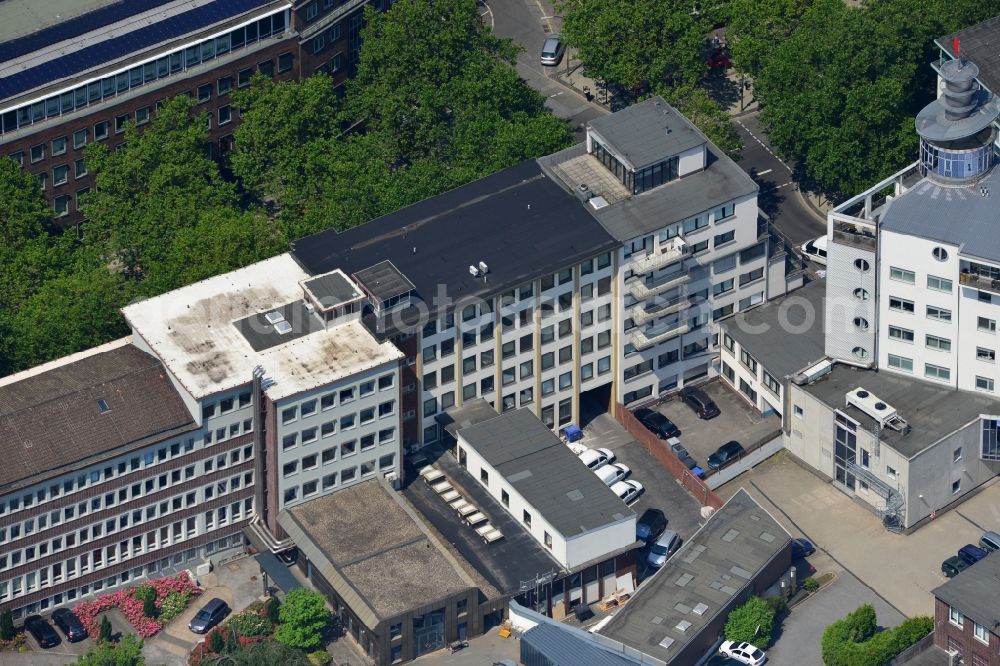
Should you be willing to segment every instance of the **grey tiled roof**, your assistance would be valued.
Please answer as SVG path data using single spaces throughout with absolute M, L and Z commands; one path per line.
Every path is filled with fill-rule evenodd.
M 590 127 L 606 140 L 612 149 L 628 161 L 633 170 L 637 170 L 706 143 L 707 139 L 685 118 L 658 95 L 616 112 L 595 119 L 589 122 Z
M 124 345 L 63 364 L 0 387 L 0 430 L 3 434 L 4 465 L 0 466 L 0 488 L 7 486 L 19 487 L 58 472 L 125 452 L 196 427 L 192 418 L 158 359 L 129 344 Z M 104 400 L 109 410 L 102 413 L 97 400 Z

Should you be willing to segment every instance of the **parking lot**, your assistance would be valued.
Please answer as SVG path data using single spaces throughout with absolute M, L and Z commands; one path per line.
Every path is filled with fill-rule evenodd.
M 618 461 L 633 470 L 629 478 L 640 482 L 644 487 L 644 492 L 632 506 L 639 517 L 648 508 L 661 509 L 667 517 L 668 528 L 676 531 L 683 540 L 691 536 L 700 526 L 700 503 L 681 486 L 679 482 L 608 414 L 600 414 L 592 419 L 584 429 L 584 439 L 582 443 L 591 448 L 604 447 L 614 452 Z M 645 565 L 647 553 L 644 548 L 637 556 L 640 581 L 650 573 Z
M 677 396 L 655 408 L 676 424 L 682 433 L 680 440 L 699 466 L 707 470 L 707 458 L 721 445 L 733 439 L 748 447 L 781 427 L 780 417 L 775 416 L 763 417 L 720 381 L 716 380 L 700 386 L 720 409 L 721 415 L 709 420 L 702 420 Z

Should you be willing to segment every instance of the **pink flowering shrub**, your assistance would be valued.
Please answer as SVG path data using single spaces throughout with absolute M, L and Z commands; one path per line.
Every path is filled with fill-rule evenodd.
M 101 616 L 113 608 L 119 609 L 142 639 L 152 637 L 162 629 L 162 625 L 157 619 L 146 616 L 143 611 L 143 602 L 134 596 L 135 587 L 127 587 L 111 593 L 103 595 L 91 601 L 83 601 L 73 609 L 94 641 L 99 636 L 100 620 Z M 144 583 L 156 591 L 156 606 L 160 606 L 166 596 L 172 592 L 176 592 L 190 598 L 198 595 L 202 592 L 191 580 L 186 571 L 175 576 L 155 579 Z

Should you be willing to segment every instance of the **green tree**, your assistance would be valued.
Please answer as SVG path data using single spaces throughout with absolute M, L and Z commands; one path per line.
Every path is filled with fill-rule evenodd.
M 266 601 L 265 612 L 266 616 L 273 626 L 280 622 L 280 611 L 281 603 L 277 597 L 271 597 Z
M 12 617 L 12 613 L 9 609 L 0 613 L 0 640 L 9 641 L 13 639 L 15 635 L 15 629 Z
M 105 644 L 112 641 L 113 631 L 112 626 L 106 615 L 102 615 L 102 617 L 99 628 L 99 643 Z
M 825 666 L 881 666 L 931 632 L 934 627 L 933 619 L 928 617 L 907 618 L 899 627 L 878 632 L 876 615 L 872 605 L 866 604 L 825 628 L 821 641 L 821 656 Z
M 759 73 L 776 46 L 788 38 L 796 29 L 803 14 L 811 4 L 813 0 L 731 0 L 728 8 L 729 20 L 726 26 L 726 37 L 733 63 L 739 71 L 755 76 Z
M 732 123 L 730 116 L 704 89 L 692 86 L 682 86 L 672 87 L 662 86 L 657 90 L 665 99 L 688 119 L 721 149 L 732 157 L 738 159 L 738 152 L 742 147 L 742 142 Z
M 82 656 L 74 663 L 78 666 L 145 666 L 145 661 L 141 653 L 143 645 L 142 640 L 131 634 L 126 634 L 119 643 L 102 642 Z
M 773 607 L 766 601 L 760 597 L 755 596 L 750 598 L 743 604 L 730 612 L 725 625 L 725 635 L 727 640 L 738 642 L 749 642 L 760 648 L 766 648 L 771 642 L 774 628 L 775 612 Z
M 276 640 L 292 647 L 308 650 L 319 648 L 322 644 L 322 632 L 330 618 L 330 613 L 325 604 L 325 597 L 319 592 L 303 588 L 296 588 L 287 593 L 279 613 L 279 625 L 275 634 Z
M 588 75 L 630 88 L 644 84 L 655 85 L 695 84 L 707 73 L 706 54 L 706 36 L 711 26 L 704 15 L 692 13 L 690 0 L 633 0 L 629 2 L 609 2 L 605 0 L 566 0 L 557 5 L 563 16 L 563 33 L 567 43 L 578 50 L 579 59 L 585 64 Z

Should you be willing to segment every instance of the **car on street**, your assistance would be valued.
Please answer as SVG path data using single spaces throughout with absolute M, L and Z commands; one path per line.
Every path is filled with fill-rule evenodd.
M 824 235 L 812 240 L 808 241 L 801 246 L 801 251 L 804 256 L 819 265 L 827 266 L 827 237 Z
M 721 413 L 719 409 L 706 393 L 700 389 L 691 387 L 682 389 L 681 394 L 682 399 L 701 419 L 706 420 L 716 417 Z
M 658 568 L 663 565 L 670 556 L 676 551 L 680 544 L 680 540 L 676 531 L 668 529 L 661 534 L 651 549 L 647 556 L 647 561 L 650 566 Z
M 681 435 L 680 429 L 668 418 L 657 411 L 645 408 L 641 408 L 634 411 L 635 417 L 649 430 L 655 434 L 661 439 L 675 438 Z
M 791 543 L 792 559 L 801 559 L 812 555 L 816 550 L 813 544 L 808 540 L 804 538 L 794 538 Z
M 966 561 L 956 556 L 952 556 L 942 562 L 941 569 L 944 575 L 949 578 L 956 576 L 970 566 Z
M 749 666 L 760 666 L 766 662 L 766 654 L 761 650 L 750 643 L 744 642 L 724 641 L 719 649 L 719 653 Z
M 70 610 L 66 608 L 62 608 L 55 610 L 52 614 L 52 620 L 66 636 L 69 642 L 77 642 L 86 639 L 88 635 L 86 630 L 79 618 Z
M 553 66 L 558 65 L 562 58 L 565 50 L 565 45 L 562 40 L 561 35 L 553 34 L 547 37 L 542 47 L 540 57 L 540 63 L 544 66 Z
M 648 544 L 656 539 L 665 530 L 667 523 L 667 518 L 663 511 L 658 509 L 650 508 L 643 512 L 640 518 L 636 524 L 636 538 Z
M 971 544 L 967 544 L 957 551 L 957 556 L 964 560 L 967 564 L 972 565 L 987 557 L 988 553 L 983 549 Z
M 50 624 L 39 615 L 33 615 L 26 618 L 24 624 L 25 630 L 29 632 L 43 649 L 51 648 L 59 644 L 61 640 L 56 632 Z
M 205 634 L 229 614 L 230 610 L 226 602 L 218 598 L 213 598 L 200 609 L 189 624 L 189 628 L 192 632 L 200 634 Z
M 729 441 L 721 446 L 712 454 L 708 458 L 708 466 L 717 470 L 737 459 L 744 451 L 742 445 L 736 441 Z
M 604 465 L 615 461 L 616 457 L 614 453 L 608 449 L 604 448 L 598 448 L 594 449 L 588 449 L 579 454 L 579 458 L 589 469 L 596 470 Z
M 612 491 L 622 499 L 627 505 L 632 503 L 637 500 L 644 490 L 643 485 L 637 481 L 632 480 L 618 481 L 610 487 Z
M 620 463 L 610 463 L 597 469 L 593 472 L 607 485 L 610 486 L 615 483 L 624 479 L 630 475 L 631 471 L 629 467 Z

